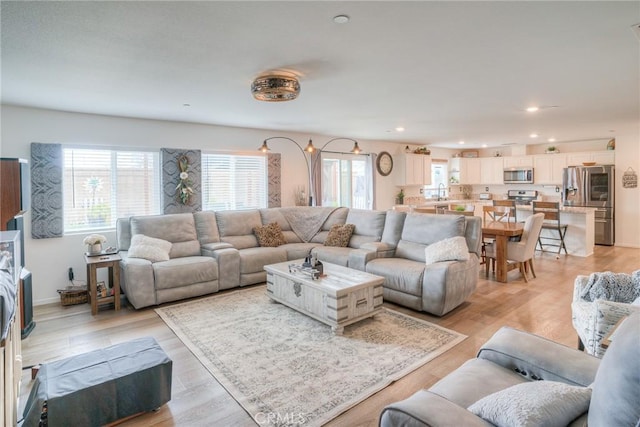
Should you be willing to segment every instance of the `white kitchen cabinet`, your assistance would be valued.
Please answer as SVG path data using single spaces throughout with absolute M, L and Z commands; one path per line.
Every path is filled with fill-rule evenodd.
M 534 161 L 533 156 L 527 155 L 522 156 L 509 156 L 503 158 L 504 168 L 519 167 L 530 167 L 534 166 Z
M 535 184 L 550 184 L 561 185 L 563 180 L 562 176 L 563 170 L 567 165 L 567 155 L 563 154 L 542 154 L 533 156 L 534 180 Z
M 503 172 L 504 166 L 503 161 L 503 157 L 488 157 L 484 158 L 480 158 L 480 184 L 484 185 L 499 184 L 503 184 Z
M 420 154 L 403 153 L 397 156 L 398 162 L 398 172 L 396 175 L 396 185 L 401 186 L 414 186 L 431 185 L 431 156 Z
M 586 162 L 594 162 L 598 165 L 615 164 L 615 151 L 611 150 L 605 151 L 581 152 L 571 153 L 567 153 L 567 166 L 582 166 Z
M 481 158 L 453 158 L 449 160 L 450 180 L 450 184 L 479 184 L 481 180 L 480 164 Z

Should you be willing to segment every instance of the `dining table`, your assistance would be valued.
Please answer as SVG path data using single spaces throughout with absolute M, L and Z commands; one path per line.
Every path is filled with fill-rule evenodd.
M 488 221 L 483 223 L 482 228 L 482 234 L 483 238 L 491 238 L 495 239 L 496 268 L 496 280 L 500 282 L 507 282 L 508 265 L 507 252 L 507 243 L 511 237 L 517 236 L 521 236 L 523 232 L 524 223 L 520 223 L 501 221 Z

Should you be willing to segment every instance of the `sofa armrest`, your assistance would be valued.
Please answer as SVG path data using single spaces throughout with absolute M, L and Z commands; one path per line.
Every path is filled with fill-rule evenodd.
M 574 282 L 573 298 L 573 302 L 581 301 L 583 300 L 580 296 L 585 285 L 587 284 L 588 280 L 588 276 L 580 275 L 578 276 L 577 276 Z
M 380 416 L 379 426 L 384 427 L 406 426 L 408 427 L 429 426 L 490 426 L 490 424 L 473 414 L 465 408 L 461 407 L 434 393 L 424 390 L 420 390 L 408 398 L 402 401 L 393 403 L 385 407 Z
M 360 249 L 367 251 L 372 251 L 376 253 L 376 258 L 386 258 L 394 256 L 396 247 L 392 244 L 381 242 L 368 242 L 360 246 Z
M 361 249 L 354 249 L 349 252 L 348 259 L 348 267 L 362 271 L 366 271 L 366 264 L 377 257 L 376 251 Z
M 155 305 L 156 303 L 155 281 L 152 263 L 146 259 L 136 258 L 129 258 L 126 251 L 119 251 L 121 257 L 120 266 L 120 285 L 126 295 L 129 302 L 137 309 L 148 306 Z
M 477 357 L 491 361 L 507 369 L 512 370 L 532 380 L 549 380 L 562 382 L 572 385 L 587 386 L 593 382 L 600 360 L 583 352 L 526 332 L 517 330 L 507 327 L 503 327 L 492 336 L 480 349 Z
M 218 262 L 218 285 L 220 290 L 234 288 L 240 286 L 240 254 L 238 250 L 232 247 L 228 247 L 211 251 L 211 256 Z
M 221 249 L 234 248 L 232 247 L 234 246 L 229 243 L 223 242 L 218 242 L 214 243 L 210 243 L 202 244 L 201 247 L 201 255 L 206 256 L 214 256 L 214 252 Z

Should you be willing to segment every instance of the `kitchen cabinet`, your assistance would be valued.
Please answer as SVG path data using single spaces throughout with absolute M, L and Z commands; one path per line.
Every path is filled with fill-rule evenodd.
M 481 158 L 452 158 L 449 163 L 450 167 L 450 184 L 479 184 L 481 180 L 480 164 Z
M 504 167 L 503 162 L 503 157 L 488 157 L 484 158 L 480 158 L 480 184 L 484 185 L 497 184 L 503 184 L 503 171 Z
M 431 185 L 431 156 L 420 154 L 403 153 L 398 156 L 398 172 L 396 175 L 396 185 L 401 186 L 414 186 Z
M 615 164 L 615 151 L 611 150 L 605 151 L 582 152 L 572 153 L 567 153 L 567 166 L 582 166 L 584 162 L 594 162 L 598 165 Z
M 550 184 L 561 185 L 563 180 L 562 173 L 563 175 L 563 170 L 567 165 L 567 155 L 563 154 L 542 154 L 533 156 L 534 180 L 535 184 Z
M 533 156 L 526 155 L 524 156 L 514 156 L 504 157 L 504 168 L 519 167 L 530 167 L 534 166 L 534 161 Z

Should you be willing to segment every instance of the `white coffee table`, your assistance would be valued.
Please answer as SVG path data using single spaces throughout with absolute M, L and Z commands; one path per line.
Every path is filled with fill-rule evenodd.
M 300 264 L 303 260 L 297 260 L 268 265 L 263 268 L 267 271 L 267 295 L 272 299 L 332 327 L 333 332 L 338 335 L 342 334 L 345 326 L 373 316 L 382 310 L 383 296 L 383 277 L 353 269 L 323 262 L 325 277 L 315 280 L 302 272 L 289 272 L 289 264 Z

